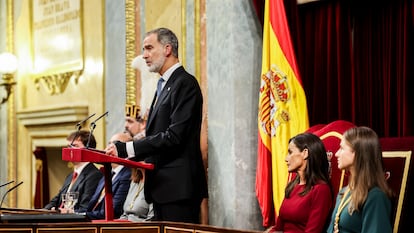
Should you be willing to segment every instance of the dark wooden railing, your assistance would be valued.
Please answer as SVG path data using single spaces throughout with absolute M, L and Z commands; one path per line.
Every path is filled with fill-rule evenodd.
M 179 233 L 183 232 L 188 233 L 258 233 L 262 231 L 254 231 L 233 229 L 218 227 L 207 225 L 192 224 L 171 222 L 144 222 L 140 223 L 122 222 L 75 222 L 53 223 L 0 223 L 0 233 L 10 232 L 29 233 L 50 233 L 54 232 L 65 233 L 75 233 L 79 232 L 94 233 L 126 233 L 130 232 L 139 233 Z

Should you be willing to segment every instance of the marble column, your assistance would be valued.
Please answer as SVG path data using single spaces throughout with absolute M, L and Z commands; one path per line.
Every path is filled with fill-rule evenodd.
M 262 219 L 255 194 L 255 184 L 257 149 L 257 115 L 260 81 L 262 38 L 261 26 L 255 14 L 251 1 L 247 0 L 206 0 L 207 36 L 208 125 L 208 171 L 210 224 L 220 226 L 239 229 L 262 230 Z
M 108 141 L 113 134 L 123 131 L 124 126 L 125 111 L 126 81 L 125 83 L 126 75 L 126 50 L 125 5 L 124 1 L 110 1 L 106 0 L 105 3 L 105 41 L 105 74 L 106 78 L 105 101 L 105 108 L 109 113 L 106 122 L 106 141 Z

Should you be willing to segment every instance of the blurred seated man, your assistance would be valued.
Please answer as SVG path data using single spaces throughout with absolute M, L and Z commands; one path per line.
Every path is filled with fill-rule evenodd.
M 122 215 L 123 211 L 123 207 L 130 185 L 130 181 L 131 173 L 130 168 L 118 164 L 112 163 L 112 188 L 113 202 L 114 218 L 118 218 Z M 90 201 L 86 210 L 86 214 L 88 218 L 93 220 L 100 219 L 105 219 L 105 192 L 104 188 L 105 182 L 104 176 L 99 182 L 95 192 L 92 197 Z M 125 133 L 116 133 L 110 140 L 109 144 L 111 144 L 115 141 L 127 142 L 132 140 L 132 138 L 129 134 Z
M 96 167 L 93 163 L 87 162 L 72 162 L 73 164 L 74 172 L 70 173 L 66 178 L 61 188 L 55 197 L 53 197 L 49 203 L 43 208 L 51 210 L 56 210 L 63 207 L 61 198 L 63 193 L 64 194 L 70 191 L 77 192 L 79 193 L 78 200 L 74 208 L 75 213 L 80 209 L 86 209 L 90 200 L 92 196 L 95 191 L 99 181 L 102 177 L 102 173 Z M 90 131 L 81 130 L 80 132 L 76 131 L 70 134 L 66 139 L 69 147 L 84 148 L 89 140 Z M 96 148 L 96 141 L 93 135 L 91 135 L 89 143 L 89 148 Z
M 125 132 L 130 134 L 133 139 L 139 139 L 145 137 L 145 130 L 147 117 L 147 113 L 141 114 L 140 107 L 137 105 L 133 105 L 127 104 L 125 107 L 126 114 L 125 121 Z

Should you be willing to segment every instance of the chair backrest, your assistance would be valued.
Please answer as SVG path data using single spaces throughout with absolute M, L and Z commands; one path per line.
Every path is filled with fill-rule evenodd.
M 413 223 L 414 215 L 413 206 L 414 208 L 414 197 L 414 164 L 412 152 L 414 149 L 414 136 L 408 136 L 404 137 L 388 137 L 380 138 L 381 145 L 383 152 L 384 169 L 388 173 L 389 177 L 387 181 L 396 196 L 394 203 L 394 213 L 393 211 L 394 223 L 394 233 L 401 232 L 411 232 Z
M 395 195 L 395 199 L 393 202 L 393 211 L 392 215 L 394 222 L 394 228 L 393 232 L 396 233 L 398 232 L 402 211 L 403 206 L 406 194 L 408 176 L 409 172 L 411 157 L 411 151 L 383 151 L 383 155 L 384 169 L 386 173 L 388 183 L 390 187 L 393 191 Z
M 347 121 L 342 120 L 338 120 L 330 123 L 326 125 L 316 125 L 308 129 L 307 132 L 310 132 L 320 137 L 324 144 L 327 152 L 327 156 L 330 163 L 330 169 L 331 183 L 333 187 L 334 195 L 336 198 L 337 193 L 343 186 L 347 184 L 347 176 L 344 171 L 338 169 L 337 160 L 334 156 L 336 152 L 339 148 L 340 142 L 342 138 L 342 134 L 347 130 L 356 126 L 352 123 Z
M 411 231 L 411 222 L 414 217 L 414 211 L 412 211 L 414 204 L 414 198 L 408 198 L 414 195 L 414 171 L 413 173 L 414 165 L 413 157 L 411 154 L 414 149 L 414 137 L 395 137 L 391 138 L 380 138 L 380 142 L 383 150 L 383 161 L 388 183 L 396 195 L 393 204 L 393 214 L 394 226 L 393 233 Z M 334 155 L 339 148 L 343 133 L 349 129 L 356 126 L 350 122 L 339 120 L 326 125 L 320 124 L 311 127 L 306 131 L 313 133 L 321 138 L 327 151 L 328 160 L 330 161 L 331 175 L 331 181 L 334 191 L 335 197 L 339 190 L 348 183 L 348 177 L 345 171 L 338 169 L 337 160 Z

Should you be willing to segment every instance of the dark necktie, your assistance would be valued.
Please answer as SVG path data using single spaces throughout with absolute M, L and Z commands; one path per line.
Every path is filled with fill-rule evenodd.
M 95 210 L 103 200 L 105 196 L 105 187 L 103 187 L 103 188 L 98 199 L 98 200 L 94 206 L 92 210 Z M 115 174 L 115 173 L 113 170 L 111 173 L 112 180 L 113 178 Z
M 164 81 L 164 80 L 161 76 L 159 80 L 158 79 L 157 88 L 157 99 L 160 95 L 162 90 L 162 84 Z

